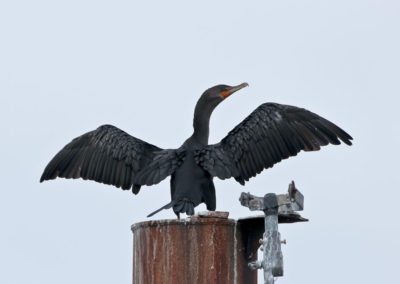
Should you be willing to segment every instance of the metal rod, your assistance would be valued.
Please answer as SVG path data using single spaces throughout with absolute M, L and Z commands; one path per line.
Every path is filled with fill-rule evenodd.
M 262 242 L 263 248 L 263 259 L 262 264 L 264 271 L 264 284 L 274 284 L 274 277 L 281 276 L 283 275 L 283 258 L 281 250 L 281 245 L 280 234 L 278 231 L 278 215 L 265 215 L 265 231 Z

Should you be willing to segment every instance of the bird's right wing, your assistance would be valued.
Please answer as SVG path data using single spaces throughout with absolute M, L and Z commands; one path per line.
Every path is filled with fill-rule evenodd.
M 136 195 L 139 191 L 141 185 L 151 185 L 159 182 L 174 172 L 184 158 L 184 152 L 177 150 L 164 150 L 132 136 L 112 125 L 103 125 L 93 131 L 87 133 L 74 139 L 61 150 L 50 162 L 46 167 L 41 177 L 40 181 L 55 179 L 56 177 L 71 178 L 75 179 L 79 178 L 92 180 L 124 189 L 131 189 Z
M 340 140 L 351 146 L 352 137 L 343 130 L 331 122 L 308 110 L 292 106 L 273 103 L 265 103 L 260 106 L 230 132 L 220 143 L 207 146 L 195 153 L 195 161 L 212 175 L 223 179 L 234 177 L 239 183 L 243 184 L 264 169 L 269 168 L 282 160 L 295 155 L 302 150 L 307 151 L 317 151 L 322 146 L 329 144 L 340 144 Z

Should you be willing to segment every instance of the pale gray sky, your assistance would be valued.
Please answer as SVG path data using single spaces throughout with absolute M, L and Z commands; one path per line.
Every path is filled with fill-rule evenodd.
M 303 153 L 264 172 L 243 187 L 233 181 L 216 181 L 218 209 L 229 211 L 234 218 L 252 215 L 237 202 L 241 191 L 249 191 L 259 196 L 271 191 L 284 192 L 292 178 L 305 196 L 305 217 L 311 218 L 309 223 L 282 226 L 281 231 L 288 244 L 284 247 L 285 275 L 278 283 L 336 284 L 341 283 L 392 283 L 398 278 L 397 271 L 400 249 L 398 168 L 400 139 L 398 104 L 400 92 L 400 2 L 393 0 L 369 0 L 203 1 L 196 3 L 185 1 L 42 1 L 1 1 L 0 8 L 0 144 L 0 170 L 2 182 L 0 194 L 0 284 L 131 283 L 132 245 L 130 225 L 146 219 L 145 215 L 169 201 L 169 181 L 143 189 L 138 196 L 94 182 L 61 179 L 39 184 L 39 178 L 48 161 L 70 140 L 105 123 L 113 124 L 139 138 L 165 148 L 178 147 L 190 134 L 194 104 L 205 89 L 219 83 L 236 84 L 246 81 L 251 85 L 216 108 L 211 121 L 211 142 L 217 142 L 261 103 L 270 101 L 296 105 L 312 110 L 340 125 L 354 137 L 354 146 L 327 147 L 316 153 Z M 174 218 L 173 211 L 164 211 L 154 218 Z

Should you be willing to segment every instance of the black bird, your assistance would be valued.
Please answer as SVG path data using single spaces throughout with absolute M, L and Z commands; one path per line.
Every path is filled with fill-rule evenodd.
M 125 190 L 131 189 L 134 194 L 138 193 L 142 185 L 152 185 L 158 183 L 170 175 L 171 202 L 149 215 L 150 217 L 163 209 L 172 208 L 179 219 L 179 213 L 194 214 L 194 208 L 204 202 L 210 211 L 217 209 L 213 176 L 222 179 L 233 178 L 241 184 L 282 160 L 295 155 L 301 151 L 315 151 L 328 144 L 341 144 L 340 140 L 350 146 L 352 137 L 333 123 L 305 109 L 292 106 L 273 103 L 262 104 L 230 132 L 218 144 L 208 145 L 210 116 L 217 105 L 235 92 L 247 86 L 247 82 L 237 86 L 217 85 L 205 91 L 196 104 L 193 123 L 194 133 L 177 149 L 162 149 L 132 136 L 112 125 L 104 125 L 73 140 L 68 144 L 52 159 L 43 172 L 40 181 L 55 179 L 56 177 L 71 178 L 82 178 L 116 186 Z

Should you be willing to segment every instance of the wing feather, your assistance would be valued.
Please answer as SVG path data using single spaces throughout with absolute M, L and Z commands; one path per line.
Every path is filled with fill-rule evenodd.
M 40 181 L 54 179 L 57 177 L 70 178 L 74 179 L 79 178 L 92 180 L 106 184 L 110 184 L 123 189 L 131 189 L 136 194 L 139 190 L 141 185 L 151 185 L 159 182 L 165 178 L 173 172 L 178 164 L 170 160 L 176 159 L 183 159 L 184 152 L 180 151 L 178 155 L 175 150 L 164 150 L 132 136 L 114 126 L 108 125 L 104 125 L 94 130 L 74 139 L 61 150 L 49 163 L 46 167 L 41 177 Z M 143 178 L 151 175 L 150 179 Z M 140 174 L 145 171 L 147 175 Z
M 343 130 L 331 122 L 307 110 L 292 106 L 273 103 L 267 103 L 260 106 L 254 111 L 242 122 L 231 131 L 218 144 L 210 145 L 199 151 L 195 152 L 195 161 L 212 175 L 223 179 L 233 177 L 242 184 L 259 173 L 264 169 L 270 168 L 277 163 L 292 156 L 296 156 L 301 150 L 308 151 L 317 151 L 323 146 L 330 144 L 339 145 L 341 141 L 350 146 L 352 137 Z

